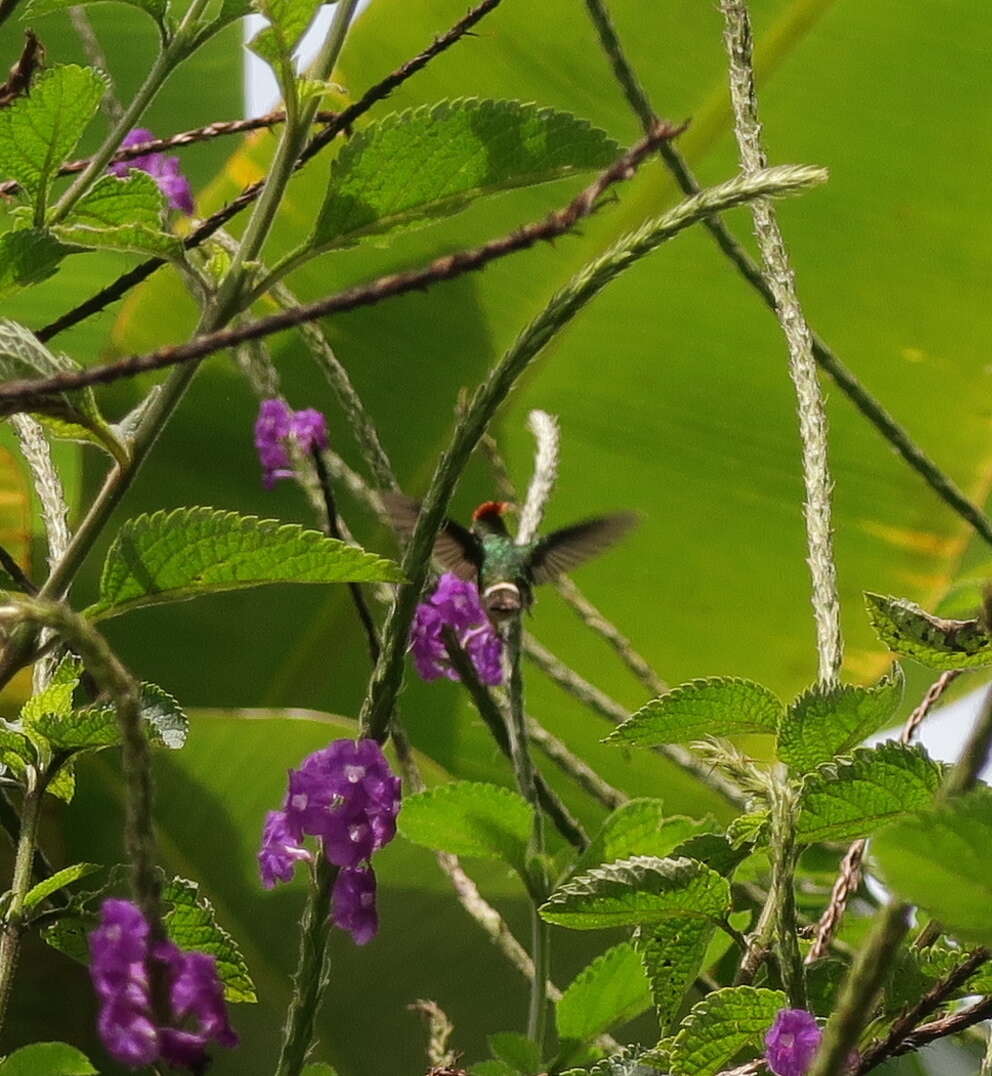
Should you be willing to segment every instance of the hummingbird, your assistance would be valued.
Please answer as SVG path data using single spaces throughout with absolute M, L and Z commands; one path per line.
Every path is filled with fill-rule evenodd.
M 434 559 L 447 571 L 476 584 L 483 605 L 491 621 L 498 624 L 530 608 L 533 602 L 533 587 L 550 581 L 610 547 L 636 525 L 638 518 L 635 513 L 627 512 L 591 518 L 554 531 L 529 543 L 518 545 L 508 531 L 503 517 L 513 506 L 507 501 L 487 501 L 474 510 L 470 529 L 449 518 L 444 521 L 433 546 Z M 412 534 L 419 514 L 419 502 L 398 493 L 387 493 L 383 499 L 394 527 L 406 539 Z

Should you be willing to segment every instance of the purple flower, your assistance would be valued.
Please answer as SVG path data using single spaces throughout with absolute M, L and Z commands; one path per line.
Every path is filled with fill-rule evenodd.
M 288 444 L 291 440 L 303 454 L 327 447 L 327 431 L 324 416 L 313 408 L 294 412 L 282 399 L 272 398 L 262 401 L 255 427 L 255 444 L 263 470 L 263 485 L 270 490 L 278 478 L 292 477 L 293 471 Z
M 475 584 L 461 579 L 451 573 L 444 573 L 430 598 L 417 606 L 411 630 L 410 644 L 415 666 L 422 679 L 430 681 L 443 676 L 458 681 L 458 675 L 450 665 L 442 632 L 446 626 L 454 629 L 462 646 L 470 657 L 482 682 L 492 686 L 499 685 L 503 678 L 502 661 L 503 643 L 483 610 Z
M 287 882 L 292 879 L 297 861 L 303 860 L 312 861 L 312 856 L 310 852 L 299 846 L 299 840 L 290 832 L 288 817 L 284 811 L 274 811 L 267 814 L 263 835 L 262 847 L 258 855 L 261 876 L 264 887 L 271 890 L 278 881 Z
M 150 945 L 148 924 L 138 907 L 129 901 L 109 899 L 102 904 L 100 926 L 90 934 L 91 976 L 100 1004 L 97 1029 L 107 1050 L 116 1060 L 134 1067 L 145 1066 L 160 1058 L 171 1064 L 199 1067 L 206 1061 L 205 1046 L 211 1039 L 227 1047 L 237 1045 L 238 1038 L 228 1020 L 222 989 L 213 956 L 198 952 L 184 952 L 167 940 Z M 152 1019 L 148 970 L 150 958 L 163 968 L 168 981 L 171 1016 L 170 1026 L 157 1027 Z
M 179 157 L 159 153 L 150 153 L 110 165 L 108 170 L 116 176 L 125 177 L 129 170 L 140 170 L 151 176 L 171 207 L 189 215 L 194 212 L 194 204 L 190 184 L 181 171 Z M 155 140 L 154 134 L 147 129 L 135 128 L 125 137 L 120 148 L 126 148 Z
M 376 878 L 371 866 L 343 867 L 339 872 L 332 889 L 332 918 L 335 925 L 349 932 L 357 945 L 364 945 L 374 937 L 378 930 L 378 918 L 375 904 L 376 890 Z
M 813 1015 L 803 1009 L 784 1009 L 779 1011 L 773 1024 L 765 1038 L 765 1058 L 770 1069 L 777 1076 L 805 1076 L 820 1045 L 822 1033 Z

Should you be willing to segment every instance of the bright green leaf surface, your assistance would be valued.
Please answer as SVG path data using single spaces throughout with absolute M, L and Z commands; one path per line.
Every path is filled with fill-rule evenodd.
M 847 841 L 871 835 L 883 825 L 903 814 L 930 806 L 941 781 L 942 773 L 940 765 L 931 760 L 922 747 L 905 745 L 889 741 L 875 748 L 855 750 L 850 759 L 826 766 L 806 777 L 800 796 L 800 812 L 797 827 L 797 840 L 806 843 L 821 841 Z
M 258 0 L 257 9 L 270 20 L 270 25 L 257 33 L 249 43 L 249 47 L 278 71 L 281 63 L 288 60 L 294 48 L 323 0 Z
M 686 859 L 663 859 L 641 855 L 596 868 L 556 889 L 539 911 L 547 922 L 575 929 L 586 930 L 617 926 L 651 926 L 674 916 L 688 915 L 710 920 L 723 916 L 729 905 L 729 886 L 726 880 L 701 863 Z
M 676 916 L 658 924 L 642 938 L 638 945 L 644 969 L 648 977 L 661 1032 L 665 1035 L 678 1014 L 686 994 L 699 972 L 710 940 L 716 928 L 704 919 Z
M 480 783 L 457 782 L 419 793 L 404 800 L 398 822 L 399 832 L 409 840 L 426 847 L 459 855 L 501 859 L 523 874 L 527 844 L 531 831 L 531 810 L 523 798 L 508 789 Z
M 3 233 L 0 237 L 0 298 L 4 298 L 31 284 L 35 284 L 53 275 L 68 252 L 67 248 L 50 233 L 40 229 L 24 229 Z
M 943 670 L 980 667 L 992 664 L 992 638 L 977 620 L 946 620 L 931 616 L 913 602 L 866 592 L 865 597 L 869 618 L 879 637 L 890 650 L 915 660 L 931 668 Z
M 16 1050 L 0 1063 L 0 1075 L 5 1076 L 89 1076 L 98 1072 L 84 1054 L 74 1047 L 62 1042 L 38 1042 Z
M 120 743 L 120 732 L 115 710 L 111 707 L 93 707 L 62 714 L 45 713 L 32 720 L 32 728 L 43 736 L 54 747 L 64 750 L 74 750 L 114 746 Z M 184 745 L 188 727 L 188 720 L 177 700 L 157 685 L 143 683 L 140 687 L 141 714 L 148 724 L 148 735 L 175 751 Z
M 559 1039 L 589 1041 L 612 1028 L 626 1023 L 651 1006 L 651 988 L 637 952 L 629 943 L 621 943 L 598 957 L 575 978 L 565 991 L 556 1008 L 556 1021 Z
M 986 787 L 939 808 L 898 821 L 878 835 L 872 844 L 872 852 L 881 867 L 883 878 L 896 895 L 920 906 L 944 924 L 950 933 L 987 945 L 992 943 L 992 925 L 988 912 L 992 902 L 992 874 L 988 866 L 989 849 L 992 844 L 992 795 Z
M 846 685 L 825 689 L 814 687 L 804 693 L 790 705 L 779 729 L 777 745 L 777 753 L 780 760 L 799 772 L 807 772 L 856 746 L 869 736 L 890 723 L 902 699 L 905 678 L 897 664 L 891 674 L 872 687 Z
M 696 680 L 679 686 L 649 703 L 616 729 L 607 739 L 608 743 L 648 746 L 685 742 L 710 736 L 727 736 L 750 732 L 775 732 L 781 719 L 782 705 L 773 693 L 754 682 L 737 678 L 716 677 Z
M 540 1049 L 534 1041 L 521 1034 L 513 1032 L 495 1033 L 488 1037 L 488 1043 L 494 1058 L 510 1067 L 513 1072 L 526 1076 L 536 1076 L 543 1069 Z
M 778 1011 L 788 1005 L 786 996 L 779 991 L 740 986 L 715 991 L 696 1004 L 684 1021 L 671 1049 L 670 1056 L 673 1076 L 713 1076 L 740 1050 L 749 1045 L 759 1048 Z
M 327 194 L 315 226 L 313 242 L 318 249 L 347 245 L 362 237 L 425 222 L 460 211 L 477 197 L 566 177 L 584 171 L 606 167 L 619 155 L 620 147 L 604 133 L 572 115 L 512 100 L 497 101 L 472 99 L 447 102 L 390 116 L 352 137 L 334 162 Z
M 86 876 L 102 869 L 101 864 L 85 863 L 79 863 L 56 872 L 30 889 L 24 899 L 23 905 L 25 909 L 30 909 L 60 889 Z
M 121 527 L 104 565 L 99 601 L 86 611 L 93 618 L 111 617 L 141 606 L 186 600 L 197 596 L 273 583 L 324 583 L 350 581 L 396 581 L 401 577 L 395 564 L 357 548 L 295 525 L 203 507 L 163 512 L 130 520 Z
M 87 6 L 97 3 L 105 2 L 105 0 L 31 0 L 25 7 L 25 18 L 33 18 L 54 13 L 63 12 L 74 6 Z M 149 14 L 160 24 L 164 22 L 168 6 L 168 0 L 117 0 L 117 2 L 127 3 Z

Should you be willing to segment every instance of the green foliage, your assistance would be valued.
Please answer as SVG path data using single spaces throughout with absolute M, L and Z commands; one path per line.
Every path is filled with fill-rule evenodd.
M 968 795 L 957 798 L 930 811 L 923 811 L 894 823 L 875 838 L 872 849 L 887 884 L 895 894 L 920 906 L 937 918 L 951 934 L 987 945 L 992 943 L 992 922 L 988 913 L 992 902 L 992 879 L 988 867 L 989 848 L 992 843 L 992 792 L 983 787 Z
M 0 1076 L 94 1076 L 98 1071 L 78 1049 L 65 1043 L 57 1042 L 38 1042 L 19 1048 L 5 1058 L 0 1065 Z
M 72 915 L 65 915 L 43 928 L 40 936 L 49 946 L 78 963 L 88 966 L 89 954 L 87 935 L 89 925 L 83 917 Z
M 523 877 L 526 873 L 526 852 L 532 826 L 532 812 L 525 800 L 515 792 L 495 785 L 470 782 L 454 782 L 418 793 L 405 799 L 398 820 L 399 832 L 407 839 L 423 846 L 457 855 L 499 859 L 516 869 Z
M 942 767 L 929 758 L 921 746 L 909 746 L 890 741 L 871 749 L 857 749 L 849 759 L 825 766 L 806 777 L 800 795 L 800 808 L 796 838 L 802 843 L 821 841 L 847 841 L 872 835 L 882 826 L 903 814 L 929 806 L 941 783 Z
M 337 1076 L 337 1071 L 329 1064 L 322 1062 L 315 1062 L 307 1065 L 302 1072 L 302 1076 Z
M 607 166 L 619 155 L 620 147 L 603 132 L 568 113 L 511 100 L 464 100 L 448 101 L 392 115 L 370 125 L 350 139 L 332 166 L 330 183 L 310 241 L 317 250 L 351 245 L 364 237 L 429 223 L 433 220 L 459 212 L 477 198 L 520 187 L 528 186 Z
M 660 1029 L 663 1035 L 667 1033 L 679 1012 L 687 991 L 698 975 L 715 929 L 713 924 L 704 919 L 688 916 L 675 916 L 656 925 L 650 932 L 643 930 L 638 946 L 643 966 L 649 980 Z
M 647 856 L 636 856 L 593 869 L 557 888 L 539 911 L 547 922 L 575 929 L 587 930 L 618 926 L 652 926 L 674 916 L 691 916 L 711 920 L 719 919 L 729 909 L 730 895 L 728 881 L 701 863 L 687 859 L 663 859 Z
M 273 583 L 309 583 L 398 581 L 401 577 L 396 564 L 354 547 L 292 524 L 203 507 L 163 511 L 129 520 L 121 527 L 107 555 L 101 579 L 99 600 L 85 611 L 95 620 L 115 616 L 139 607 L 191 599 L 198 596 Z
M 610 734 L 604 742 L 651 747 L 671 743 L 685 742 L 709 736 L 730 736 L 751 732 L 775 732 L 782 717 L 782 705 L 772 693 L 757 683 L 727 676 L 693 680 L 679 686 L 648 703 Z
M 721 1070 L 727 1062 L 746 1046 L 760 1047 L 764 1036 L 772 1024 L 778 1011 L 788 1005 L 785 995 L 779 991 L 740 986 L 713 991 L 694 1006 L 683 1022 L 670 1050 L 671 1071 L 674 1076 L 711 1076 Z
M 813 687 L 801 695 L 789 707 L 778 730 L 777 752 L 779 759 L 798 772 L 805 773 L 855 747 L 891 720 L 901 702 L 904 686 L 904 677 L 900 667 L 896 664 L 891 673 L 872 687 L 841 685 L 830 688 Z
M 0 174 L 17 181 L 35 207 L 35 225 L 42 225 L 51 187 L 59 166 L 70 157 L 97 109 L 107 87 L 106 76 L 94 69 L 71 65 L 50 67 L 35 78 L 29 94 L 18 98 L 8 107 L 0 110 Z
M 23 906 L 25 910 L 29 910 L 59 890 L 86 876 L 102 869 L 101 865 L 90 863 L 78 863 L 72 866 L 64 868 L 54 873 L 31 888 L 25 896 Z
M 24 12 L 24 19 L 33 19 L 41 16 L 68 11 L 72 6 L 87 6 L 98 3 L 110 2 L 110 0 L 64 0 L 29 0 Z M 167 22 L 169 4 L 169 0 L 116 0 L 125 3 L 145 12 L 153 18 L 158 25 L 165 26 Z
M 920 950 L 910 950 L 921 975 L 930 981 L 924 990 L 936 980 L 946 978 L 969 954 L 959 948 L 953 948 L 945 944 L 937 943 Z M 987 962 L 979 967 L 975 973 L 964 983 L 955 996 L 984 995 L 992 993 L 992 964 Z
M 245 960 L 232 936 L 218 924 L 211 903 L 199 894 L 199 887 L 196 883 L 175 877 L 163 888 L 163 900 L 173 905 L 164 920 L 170 939 L 183 949 L 203 952 L 215 957 L 219 977 L 224 987 L 225 998 L 231 1002 L 257 1002 L 255 989 Z
M 269 20 L 270 25 L 259 31 L 249 43 L 249 48 L 273 67 L 277 74 L 281 74 L 283 65 L 288 62 L 293 51 L 323 0 L 257 0 L 257 9 Z
M 623 942 L 594 959 L 569 985 L 556 1007 L 556 1023 L 560 1039 L 584 1042 L 593 1039 L 612 1028 L 626 1023 L 650 1007 L 652 1002 L 650 985 L 637 952 L 629 943 Z
M 932 616 L 910 601 L 866 592 L 865 597 L 869 619 L 880 639 L 894 652 L 913 659 L 933 669 L 944 670 L 981 667 L 992 664 L 992 638 L 979 620 L 947 620 Z
M 535 1076 L 543 1070 L 540 1047 L 524 1035 L 512 1032 L 504 1032 L 487 1036 L 487 1042 L 494 1059 L 506 1066 L 513 1073 L 522 1076 Z
M 115 746 L 122 742 L 116 712 L 113 707 L 96 706 L 68 712 L 43 714 L 32 720 L 32 730 L 46 738 L 53 748 L 68 751 Z M 140 686 L 141 715 L 147 723 L 147 732 L 151 739 L 177 751 L 184 745 L 188 730 L 188 718 L 176 699 L 157 685 L 145 683 Z
M 61 261 L 71 251 L 49 232 L 42 229 L 30 228 L 6 232 L 0 235 L 0 298 L 5 298 L 30 285 L 39 283 L 55 273 Z

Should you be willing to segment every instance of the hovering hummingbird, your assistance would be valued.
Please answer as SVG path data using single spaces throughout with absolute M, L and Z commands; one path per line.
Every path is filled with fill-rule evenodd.
M 475 582 L 488 615 L 494 623 L 506 620 L 532 605 L 534 585 L 548 582 L 608 548 L 635 526 L 638 518 L 634 513 L 621 513 L 589 519 L 552 532 L 527 544 L 517 545 L 507 529 L 503 517 L 511 506 L 509 502 L 487 501 L 473 511 L 471 530 L 450 519 L 445 520 L 434 543 L 433 555 L 443 568 L 464 580 Z M 384 502 L 394 526 L 402 537 L 407 538 L 413 533 L 420 507 L 418 502 L 400 493 L 384 494 Z

